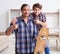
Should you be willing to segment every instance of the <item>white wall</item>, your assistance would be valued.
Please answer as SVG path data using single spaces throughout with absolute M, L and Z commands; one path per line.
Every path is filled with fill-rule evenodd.
M 0 31 L 5 31 L 8 26 L 8 12 L 10 9 L 19 8 L 20 8 L 23 3 L 26 3 L 30 5 L 31 7 L 34 3 L 38 3 L 38 2 L 42 4 L 43 6 L 43 11 L 48 11 L 46 12 L 50 11 L 55 12 L 53 11 L 58 11 L 59 8 L 60 10 L 60 5 L 59 7 L 60 3 L 60 0 L 1 0 L 0 3 Z

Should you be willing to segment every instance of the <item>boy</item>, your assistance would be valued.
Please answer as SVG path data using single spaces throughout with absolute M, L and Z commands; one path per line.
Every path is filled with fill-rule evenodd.
M 41 31 L 39 30 L 43 27 L 47 27 L 46 18 L 46 17 L 41 11 L 42 7 L 43 6 L 38 3 L 37 3 L 33 5 L 33 13 L 30 14 L 30 16 L 34 21 L 37 25 L 38 32 L 39 31 Z M 45 54 L 50 54 L 50 51 L 48 45 L 48 39 L 46 45 L 45 50 Z

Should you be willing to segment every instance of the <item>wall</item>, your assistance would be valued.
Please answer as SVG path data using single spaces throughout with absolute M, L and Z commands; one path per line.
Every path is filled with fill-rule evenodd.
M 8 20 L 9 16 L 8 18 L 8 12 L 10 9 L 19 8 L 20 8 L 23 3 L 26 3 L 30 5 L 31 6 L 35 3 L 39 3 L 38 2 L 42 4 L 43 5 L 43 9 L 42 10 L 46 12 L 51 12 L 58 11 L 59 8 L 60 10 L 60 5 L 59 7 L 60 3 L 60 0 L 1 0 L 0 3 L 0 31 L 5 31 L 8 26 Z M 33 7 L 31 7 L 31 8 L 32 8 Z

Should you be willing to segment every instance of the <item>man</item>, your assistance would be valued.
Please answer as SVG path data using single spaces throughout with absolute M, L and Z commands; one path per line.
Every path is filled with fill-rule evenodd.
M 30 8 L 28 4 L 23 4 L 21 7 L 22 16 L 16 18 L 12 21 L 11 25 L 6 31 L 6 35 L 10 35 L 13 31 L 15 32 L 15 36 L 16 42 L 15 44 L 16 54 L 33 54 L 35 46 L 35 42 L 37 38 L 38 34 L 37 28 L 36 25 L 32 19 L 32 18 L 29 17 L 30 12 Z
M 42 27 L 47 27 L 46 18 L 46 17 L 41 11 L 42 7 L 43 6 L 38 3 L 37 3 L 33 5 L 33 13 L 30 14 L 30 17 L 33 18 L 34 21 L 37 25 L 37 27 L 38 30 L 39 32 Z M 46 45 L 45 50 L 45 54 L 50 54 L 50 51 L 48 45 L 48 39 Z

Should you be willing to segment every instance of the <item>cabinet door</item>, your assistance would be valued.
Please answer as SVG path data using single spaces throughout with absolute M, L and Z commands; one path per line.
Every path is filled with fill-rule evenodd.
M 48 12 L 50 13 L 45 13 L 46 17 L 46 22 L 47 20 L 48 27 L 58 27 L 59 25 L 59 18 L 58 14 L 59 16 L 58 12 L 50 12 L 52 13 Z
M 59 11 L 59 28 L 60 26 L 60 9 Z
M 9 12 L 9 25 L 12 19 L 21 15 L 20 13 L 20 9 L 11 9 Z
M 60 36 L 60 9 L 59 11 L 59 38 Z

